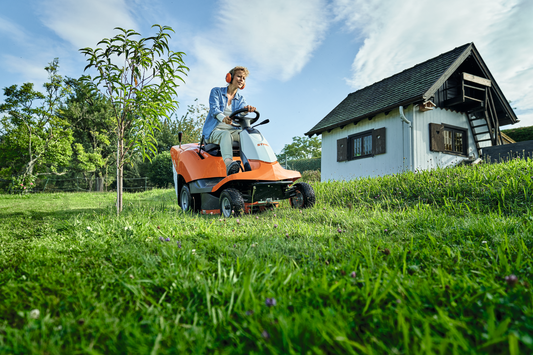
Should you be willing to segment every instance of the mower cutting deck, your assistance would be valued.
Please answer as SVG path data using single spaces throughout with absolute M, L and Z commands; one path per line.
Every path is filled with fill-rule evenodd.
M 242 109 L 230 114 L 235 126 L 241 128 L 240 143 L 234 142 L 233 159 L 241 164 L 241 172 L 226 176 L 226 168 L 218 145 L 201 143 L 181 144 L 181 133 L 179 137 L 180 145 L 171 147 L 175 188 L 180 207 L 185 211 L 194 211 L 206 214 L 219 213 L 226 217 L 259 211 L 277 206 L 280 200 L 289 199 L 292 206 L 296 208 L 305 208 L 312 207 L 315 202 L 315 195 L 311 186 L 306 183 L 293 183 L 301 177 L 299 172 L 284 169 L 279 163 L 269 144 L 263 136 L 255 127 L 270 122 L 266 120 L 252 127 L 251 125 L 259 119 L 259 112 L 254 112 L 256 117 L 238 117 L 237 115 L 248 110 Z

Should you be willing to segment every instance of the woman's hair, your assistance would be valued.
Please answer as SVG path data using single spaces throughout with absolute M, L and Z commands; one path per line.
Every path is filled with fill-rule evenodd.
M 237 66 L 235 67 L 228 72 L 232 75 L 232 79 L 234 76 L 236 71 L 240 70 L 244 71 L 245 76 L 247 77 L 249 74 L 249 70 L 245 67 L 241 66 Z

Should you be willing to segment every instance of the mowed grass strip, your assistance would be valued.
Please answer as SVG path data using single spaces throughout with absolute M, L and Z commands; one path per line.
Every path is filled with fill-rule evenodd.
M 127 353 L 172 354 L 184 353 L 365 354 L 529 353 L 533 351 L 533 312 L 532 279 L 533 218 L 531 214 L 533 178 L 533 162 L 518 160 L 509 163 L 411 173 L 345 182 L 314 183 L 318 204 L 309 210 L 293 210 L 285 203 L 271 212 L 224 219 L 219 216 L 183 214 L 177 205 L 174 190 L 159 190 L 125 195 L 125 211 L 117 218 L 112 193 L 0 195 L 0 353 L 19 354 L 39 353 L 100 354 Z

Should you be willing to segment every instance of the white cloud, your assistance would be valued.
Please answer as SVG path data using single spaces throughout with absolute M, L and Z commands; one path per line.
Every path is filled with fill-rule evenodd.
M 2 58 L 2 65 L 4 65 L 8 72 L 16 73 L 20 78 L 20 85 L 24 82 L 34 82 L 36 90 L 40 91 L 42 83 L 46 82 L 48 78 L 48 75 L 44 68 L 46 66 L 32 58 L 29 59 L 16 57 L 11 55 L 4 55 Z M 15 83 L 9 83 L 12 84 L 17 84 Z M 53 59 L 52 57 L 50 61 Z
M 248 81 L 249 87 L 253 81 L 274 79 L 285 81 L 298 74 L 308 62 L 323 39 L 331 19 L 325 0 L 305 0 L 297 1 L 275 0 L 266 1 L 258 0 L 223 0 L 219 2 L 216 18 L 211 21 L 215 26 L 202 33 L 197 33 L 186 46 L 187 62 L 192 70 L 182 91 L 190 100 L 198 96 L 205 104 L 211 87 L 223 85 L 226 72 L 236 65 L 243 65 L 249 68 L 251 73 Z
M 186 84 L 182 84 L 182 91 L 190 101 L 199 98 L 201 102 L 207 104 L 208 94 L 213 87 L 223 85 L 225 73 L 235 65 L 231 63 L 230 55 L 210 40 L 203 36 L 197 36 L 192 39 L 191 43 L 187 44 L 190 50 L 185 52 L 189 54 L 185 57 L 185 61 L 191 70 L 185 79 Z M 189 60 L 195 60 L 191 66 Z
M 108 38 L 118 34 L 112 30 L 116 27 L 122 27 L 126 29 L 137 29 L 136 24 L 132 17 L 125 0 L 47 0 L 41 6 L 43 23 L 52 30 L 60 37 L 72 44 L 76 49 L 87 47 L 95 47 L 98 41 L 104 38 Z
M 0 17 L 0 34 L 2 35 L 3 45 L 6 50 L 0 55 L 0 65 L 4 72 L 0 79 L 0 87 L 8 86 L 15 84 L 19 85 L 25 82 L 34 82 L 36 90 L 40 90 L 43 83 L 47 80 L 48 76 L 44 68 L 53 58 L 58 57 L 58 52 L 62 53 L 60 49 L 51 41 L 47 38 L 39 34 L 31 33 L 27 27 L 23 27 L 11 21 Z M 11 81 L 12 76 L 17 80 Z
M 4 37 L 9 38 L 14 41 L 22 41 L 26 39 L 26 36 L 23 29 L 18 25 L 12 22 L 7 19 L 0 17 L 0 32 Z
M 533 108 L 533 58 L 530 45 L 533 38 L 533 2 L 526 0 L 496 0 L 488 2 L 484 0 L 449 0 L 445 2 L 437 1 L 407 0 L 400 2 L 392 0 L 383 0 L 379 2 L 370 2 L 363 0 L 335 0 L 333 7 L 337 20 L 344 22 L 347 30 L 364 39 L 364 43 L 357 54 L 352 65 L 353 75 L 348 81 L 354 89 L 366 86 L 454 48 L 473 41 L 507 98 L 513 101 L 513 107 L 517 107 L 517 114 L 523 112 L 526 119 L 531 120 Z
M 319 0 L 289 1 L 285 0 L 256 1 L 243 0 L 223 0 L 221 4 L 221 10 L 219 18 L 220 28 L 225 34 L 218 39 L 236 55 L 245 57 L 252 61 L 265 75 L 273 75 L 282 80 L 287 80 L 301 71 L 304 66 L 310 59 L 313 52 L 321 42 L 328 26 L 328 13 L 325 1 Z

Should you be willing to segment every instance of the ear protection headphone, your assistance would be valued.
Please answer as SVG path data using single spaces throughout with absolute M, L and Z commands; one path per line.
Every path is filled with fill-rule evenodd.
M 232 69 L 226 74 L 226 78 L 225 79 L 227 83 L 231 83 L 232 82 L 234 73 L 234 69 Z M 244 89 L 246 84 L 244 83 L 242 87 L 240 88 L 241 90 Z

